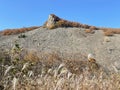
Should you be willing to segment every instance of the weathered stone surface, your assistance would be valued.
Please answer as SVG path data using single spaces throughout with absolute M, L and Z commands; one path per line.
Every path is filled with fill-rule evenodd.
M 60 18 L 53 14 L 50 14 L 47 21 L 46 26 L 48 28 L 52 28 L 55 24 L 56 22 L 60 20 Z

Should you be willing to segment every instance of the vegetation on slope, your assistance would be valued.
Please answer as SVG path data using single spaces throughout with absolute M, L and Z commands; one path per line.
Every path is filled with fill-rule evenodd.
M 19 90 L 23 89 L 27 90 L 31 89 L 32 90 L 76 90 L 104 90 L 119 90 L 120 88 L 120 75 L 117 73 L 111 74 L 104 71 L 104 69 L 96 63 L 88 62 L 88 60 L 82 60 L 82 58 L 79 60 L 68 60 L 60 58 L 58 54 L 53 52 L 54 53 L 41 53 L 38 55 L 39 54 L 35 51 L 29 51 L 20 47 L 19 44 L 15 44 L 15 46 L 10 50 L 5 51 L 5 50 L 0 51 L 1 56 L 0 57 L 0 75 L 1 73 L 0 82 L 0 89 L 2 90 L 4 87 L 4 90 Z
M 0 32 L 2 35 L 13 35 L 23 33 L 34 30 L 38 28 L 40 28 L 40 26 L 34 26 L 30 27 L 27 27 L 15 29 L 6 29 Z
M 43 26 L 50 29 L 54 29 L 60 27 L 73 27 L 84 28 L 86 33 L 90 33 L 94 31 L 92 30 L 102 30 L 103 31 L 105 36 L 111 36 L 115 34 L 120 34 L 120 29 L 118 28 L 119 29 L 113 28 L 104 28 L 92 26 L 86 24 L 76 23 L 78 22 L 73 22 L 59 18 L 59 17 L 53 14 L 51 14 L 51 18 L 53 18 L 53 19 L 49 19 L 51 20 L 52 20 L 54 21 L 49 21 L 50 20 L 48 19 L 48 21 L 46 21 L 44 25 Z M 48 23 L 50 22 L 54 22 L 51 24 Z M 48 24 L 50 25 L 48 27 L 47 24 Z
M 60 27 L 66 27 L 64 28 L 71 27 L 84 28 L 86 33 L 94 33 L 94 30 L 102 30 L 104 35 L 107 36 L 113 36 L 115 34 L 120 34 L 120 29 L 118 28 L 119 29 L 113 28 L 103 28 L 94 26 L 86 25 L 88 24 L 83 24 L 76 22 L 74 22 L 62 19 L 63 18 L 60 18 L 57 16 L 53 14 L 49 14 L 53 17 L 54 22 L 53 20 L 53 24 L 49 25 L 49 28 L 47 25 L 49 21 L 49 19 L 44 23 L 43 27 L 45 28 L 54 29 Z M 0 32 L 2 35 L 13 35 L 26 32 L 29 31 L 34 30 L 40 27 L 41 26 L 32 26 L 34 27 L 29 27 L 14 29 L 7 29 Z
M 75 27 L 88 29 L 95 30 L 97 29 L 97 27 L 84 24 L 78 23 L 79 22 L 74 22 L 62 19 L 57 16 L 53 14 L 50 14 L 51 18 L 52 19 L 49 19 L 45 22 L 43 26 L 50 29 L 54 29 L 60 27 Z M 50 22 L 50 26 L 47 26 L 48 23 L 49 25 L 49 21 Z M 50 20 L 51 20 L 52 21 L 50 21 Z

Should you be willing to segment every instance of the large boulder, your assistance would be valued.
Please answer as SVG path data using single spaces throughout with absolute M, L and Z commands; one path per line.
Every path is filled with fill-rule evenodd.
M 53 14 L 50 14 L 46 23 L 45 22 L 45 27 L 50 29 L 54 27 L 57 21 L 62 20 L 60 18 Z

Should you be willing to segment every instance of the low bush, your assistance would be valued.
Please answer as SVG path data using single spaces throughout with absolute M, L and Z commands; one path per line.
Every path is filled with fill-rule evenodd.
M 94 33 L 94 31 L 89 29 L 85 29 L 85 33 Z
M 25 38 L 28 37 L 24 34 L 21 34 L 17 37 L 20 38 Z
M 109 31 L 105 31 L 103 32 L 105 36 L 113 36 L 115 34 L 113 32 L 108 30 Z

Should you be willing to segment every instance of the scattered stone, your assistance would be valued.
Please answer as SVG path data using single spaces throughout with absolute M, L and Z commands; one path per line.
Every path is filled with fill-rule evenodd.
M 104 36 L 104 42 L 110 42 L 110 40 L 111 42 L 110 37 L 106 36 L 105 38 Z

